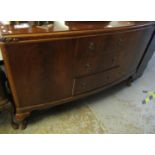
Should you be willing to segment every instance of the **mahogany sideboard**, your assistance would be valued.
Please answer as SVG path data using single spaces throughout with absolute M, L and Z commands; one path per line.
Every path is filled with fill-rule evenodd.
M 78 99 L 98 92 L 126 80 L 129 84 L 135 79 L 141 76 L 145 68 L 155 49 L 155 39 L 154 34 L 155 26 L 155 22 L 129 22 L 65 22 L 67 28 L 61 30 L 62 26 L 57 29 L 53 23 L 42 25 L 38 25 L 28 24 L 24 27 L 20 26 L 0 24 L 0 47 L 2 52 L 5 69 L 12 97 L 10 99 L 14 108 L 14 111 L 12 115 L 12 123 L 15 128 L 25 128 L 27 118 L 33 110 L 40 110 Z

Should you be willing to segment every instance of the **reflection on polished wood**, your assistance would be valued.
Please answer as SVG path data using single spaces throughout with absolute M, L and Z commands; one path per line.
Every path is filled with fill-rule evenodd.
M 69 28 L 68 30 L 62 30 L 63 31 L 67 32 L 74 31 L 94 30 L 96 30 L 103 29 L 107 31 L 109 28 L 109 30 L 113 30 L 121 27 L 130 27 L 139 26 L 137 25 L 145 26 L 153 22 L 119 22 L 94 22 L 88 21 L 90 22 L 65 22 L 66 24 Z M 54 29 L 54 22 L 52 23 L 50 23 L 51 27 L 48 27 L 49 24 L 37 24 L 37 22 L 33 24 L 30 22 L 21 22 L 23 23 L 13 25 L 11 23 L 6 25 L 0 24 L 0 33 L 3 35 L 19 35 L 23 34 L 28 35 L 26 34 L 43 33 L 51 33 L 55 32 Z M 27 24 L 28 24 L 28 28 L 25 28 L 21 26 L 21 28 L 16 28 L 16 25 L 23 25 L 24 23 Z M 44 25 L 48 28 L 45 30 L 40 27 L 42 25 Z M 111 29 L 112 28 L 114 29 Z M 61 32 L 61 29 L 60 31 Z
M 0 33 L 1 33 L 0 43 L 7 75 L 9 82 L 14 102 L 15 111 L 14 116 L 14 121 L 19 125 L 23 120 L 22 128 L 25 128 L 25 121 L 32 111 L 51 107 L 99 92 L 120 82 L 126 80 L 128 84 L 141 75 L 145 68 L 155 49 L 154 44 L 155 40 L 154 38 L 155 22 L 135 22 L 130 21 L 116 22 L 112 22 L 108 21 L 104 22 L 90 22 L 68 22 L 62 23 L 50 22 L 39 24 L 31 23 L 29 22 L 1 25 Z M 53 28 L 58 24 L 60 28 Z

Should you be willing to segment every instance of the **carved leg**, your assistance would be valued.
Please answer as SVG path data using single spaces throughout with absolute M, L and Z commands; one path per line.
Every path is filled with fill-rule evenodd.
M 23 121 L 19 123 L 19 129 L 23 130 L 26 129 L 27 125 L 27 120 L 23 120 Z
M 10 102 L 8 105 L 7 111 L 8 110 L 11 116 L 11 125 L 13 129 L 18 129 L 19 127 L 18 123 L 15 121 L 15 117 L 14 113 L 15 115 L 15 110 L 12 104 Z
M 20 122 L 16 120 L 12 119 L 11 124 L 12 128 L 15 129 L 19 129 L 24 130 L 27 126 L 27 120 L 20 121 Z
M 11 119 L 11 125 L 13 129 L 19 129 L 19 124 L 14 121 L 14 119 Z
M 12 116 L 11 123 L 12 128 L 15 129 L 19 129 L 24 130 L 27 126 L 27 119 L 25 118 L 24 120 L 20 120 L 20 121 L 15 118 L 15 116 Z
M 19 127 L 19 126 L 16 122 L 15 124 L 14 117 L 14 108 L 12 104 L 10 103 L 12 102 L 9 102 L 3 106 L 2 109 L 3 111 L 7 111 L 11 116 L 11 125 L 14 129 L 18 129 Z
M 3 106 L 2 109 L 4 111 L 6 111 L 10 114 L 11 118 L 11 122 L 10 122 L 12 127 L 15 129 L 18 129 L 19 127 L 19 126 L 14 120 L 14 110 L 13 105 L 9 102 Z
M 31 114 L 29 112 L 25 113 L 19 113 L 15 114 L 15 110 L 14 106 L 10 103 L 8 103 L 5 107 L 6 110 L 10 113 L 11 117 L 11 125 L 13 129 L 21 129 L 22 130 L 26 128 L 27 124 L 27 117 Z
M 24 130 L 27 126 L 27 120 L 24 120 L 20 122 L 15 122 L 17 121 L 12 120 L 11 125 L 13 129 L 19 129 Z
M 27 117 L 31 116 L 30 115 L 30 112 L 26 112 L 28 113 L 21 113 L 17 114 L 19 113 L 15 114 L 14 120 L 13 118 L 12 121 L 13 119 L 12 123 L 13 122 L 12 126 L 14 129 L 14 125 L 16 128 L 16 125 L 18 129 L 24 130 L 27 126 Z

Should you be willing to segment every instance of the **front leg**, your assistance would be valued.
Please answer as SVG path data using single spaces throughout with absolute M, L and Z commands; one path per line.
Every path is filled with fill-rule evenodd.
M 14 129 L 18 129 L 19 127 L 20 126 L 16 123 L 15 123 L 14 119 L 14 115 L 15 111 L 13 104 L 10 102 L 9 102 L 6 107 L 5 107 L 8 112 L 10 113 L 11 121 L 11 125 L 13 128 Z
M 27 119 L 24 120 L 19 122 L 20 121 L 18 121 L 14 119 L 12 119 L 11 124 L 12 128 L 15 129 L 19 129 L 24 130 L 27 126 Z
M 15 114 L 12 118 L 12 123 L 11 123 L 13 128 L 15 129 L 19 129 L 24 130 L 27 126 L 27 119 L 30 115 L 30 112 L 25 112 L 27 113 L 19 113 Z

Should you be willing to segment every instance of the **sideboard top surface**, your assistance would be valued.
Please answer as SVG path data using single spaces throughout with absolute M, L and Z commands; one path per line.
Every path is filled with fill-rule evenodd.
M 113 33 L 126 30 L 130 30 L 138 28 L 141 28 L 154 25 L 155 23 L 155 22 L 147 21 L 98 21 L 66 21 L 65 24 L 68 28 L 69 29 L 61 29 L 61 27 L 57 28 L 57 25 L 54 24 L 46 25 L 39 26 L 35 25 L 30 25 L 27 21 L 27 25 L 20 26 L 16 25 L 7 24 L 7 25 L 0 22 L 0 42 L 21 41 L 37 39 L 46 39 L 50 37 L 54 38 L 59 37 L 57 38 L 64 37 L 72 37 L 84 35 L 90 35 L 104 33 Z
M 148 22 L 140 21 L 142 22 L 132 21 L 115 21 L 111 22 L 105 21 L 90 21 L 84 22 L 86 21 L 80 22 L 73 22 L 69 21 L 71 22 L 65 22 L 65 24 L 70 28 L 67 30 L 62 29 L 58 29 L 60 30 L 54 29 L 54 24 L 49 27 L 47 25 L 43 26 L 33 26 L 27 25 L 27 27 L 24 27 L 24 25 L 20 27 L 16 27 L 15 25 L 6 25 L 2 23 L 0 23 L 0 32 L 2 36 L 8 35 L 12 35 L 29 34 L 46 33 L 52 33 L 63 32 L 78 31 L 95 30 L 104 29 L 105 31 L 114 30 L 120 28 L 118 29 L 133 27 L 145 26 L 154 24 L 154 22 Z

